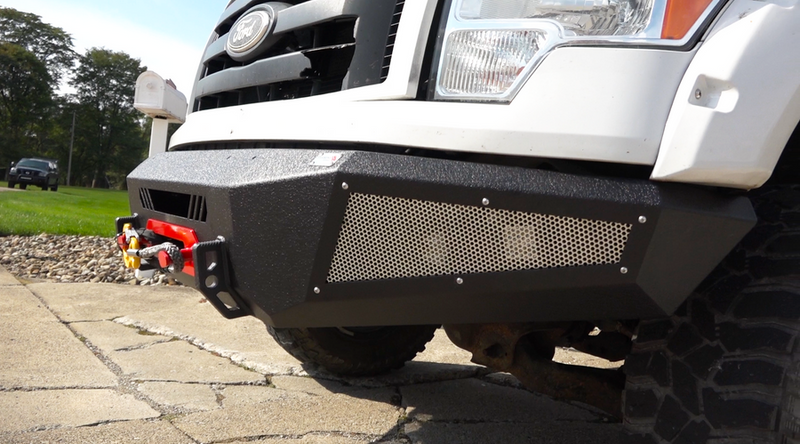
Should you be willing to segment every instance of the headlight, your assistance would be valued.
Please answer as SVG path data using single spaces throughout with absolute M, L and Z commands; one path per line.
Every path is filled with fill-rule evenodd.
M 17 169 L 15 168 L 11 168 L 10 170 L 10 174 L 15 174 L 17 173 Z
M 557 47 L 567 45 L 637 45 L 679 47 L 687 44 L 720 0 L 454 0 L 447 21 L 437 77 L 435 97 L 439 99 L 480 100 L 506 102 L 511 100 L 521 85 L 547 53 Z

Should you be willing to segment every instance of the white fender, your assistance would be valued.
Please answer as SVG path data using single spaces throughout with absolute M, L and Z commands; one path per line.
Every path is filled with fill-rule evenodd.
M 800 5 L 798 0 L 772 0 L 766 1 L 734 0 L 715 26 L 691 63 L 679 88 L 669 116 L 652 176 L 653 180 L 714 185 L 746 189 L 759 187 L 769 178 L 791 134 L 800 120 Z

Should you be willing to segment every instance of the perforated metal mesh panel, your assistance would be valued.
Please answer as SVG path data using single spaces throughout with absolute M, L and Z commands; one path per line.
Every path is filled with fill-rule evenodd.
M 619 263 L 626 245 L 632 225 L 620 223 L 452 204 L 366 194 L 352 193 L 349 198 L 344 220 L 328 276 L 327 282 L 346 282 L 519 270 L 582 266 Z

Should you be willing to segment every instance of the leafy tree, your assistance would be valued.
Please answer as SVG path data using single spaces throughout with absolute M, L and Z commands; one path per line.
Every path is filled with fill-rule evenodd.
M 76 148 L 80 141 L 81 151 L 78 156 L 82 163 L 81 167 L 72 171 L 83 175 L 84 180 L 91 180 L 93 186 L 109 182 L 108 175 L 123 176 L 132 169 L 144 158 L 147 146 L 147 140 L 143 131 L 142 116 L 133 106 L 135 85 L 138 75 L 147 69 L 139 61 L 122 52 L 116 52 L 100 48 L 92 48 L 79 58 L 79 65 L 71 82 L 76 91 L 75 97 L 79 105 L 79 127 L 76 131 Z M 73 165 L 77 164 L 73 155 Z
M 73 50 L 72 37 L 62 29 L 42 22 L 41 17 L 35 14 L 23 12 L 10 8 L 0 7 L 0 42 L 13 43 L 29 51 L 47 67 L 53 89 L 56 89 L 64 74 L 71 70 L 77 55 Z
M 60 81 L 73 67 L 76 54 L 72 49 L 72 39 L 64 30 L 42 22 L 39 16 L 0 6 L 0 168 L 22 156 L 36 155 L 43 156 L 52 155 L 56 142 L 53 137 L 58 131 L 53 118 L 59 110 L 54 91 L 59 88 Z
M 34 54 L 15 44 L 0 42 L 0 147 L 2 166 L 6 165 L 15 158 L 32 151 L 36 152 L 42 138 L 47 132 L 49 124 L 48 116 L 52 110 L 52 90 L 50 86 L 51 79 L 46 67 Z

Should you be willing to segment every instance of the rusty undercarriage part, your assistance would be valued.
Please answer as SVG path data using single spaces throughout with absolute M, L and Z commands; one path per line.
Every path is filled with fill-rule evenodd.
M 571 346 L 579 350 L 613 361 L 623 360 L 630 349 L 630 337 L 618 332 L 602 332 L 598 334 L 590 334 L 595 327 L 587 323 L 576 323 L 546 326 L 530 324 L 497 324 L 445 325 L 445 330 L 453 343 L 473 353 L 472 361 L 496 370 L 510 373 L 519 379 L 528 389 L 556 398 L 578 401 L 601 409 L 616 417 L 621 419 L 621 397 L 625 381 L 624 374 L 620 371 L 562 364 L 552 361 L 556 346 Z

